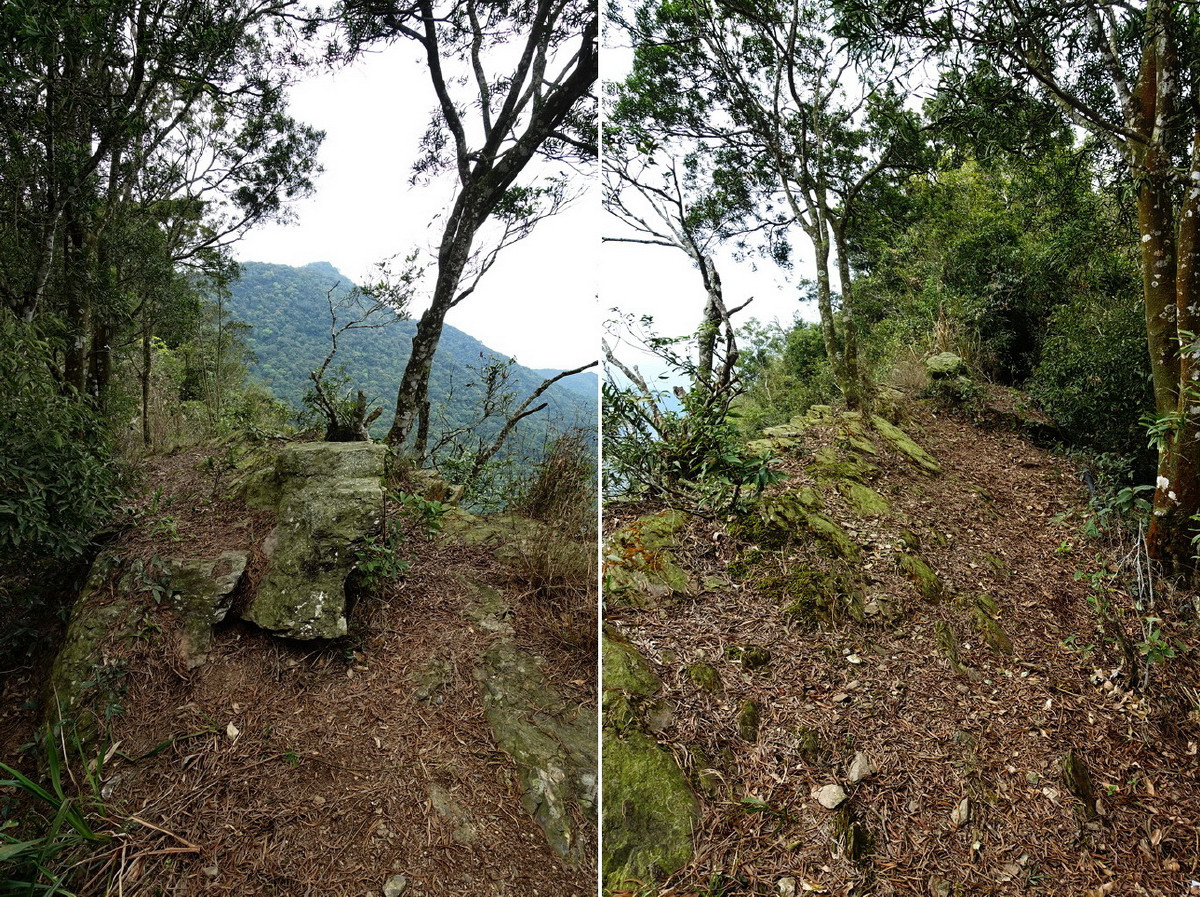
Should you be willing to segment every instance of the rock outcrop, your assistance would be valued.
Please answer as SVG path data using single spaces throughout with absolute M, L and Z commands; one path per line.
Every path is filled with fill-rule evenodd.
M 381 484 L 387 447 L 370 443 L 348 443 L 308 443 L 285 447 L 275 459 L 274 488 L 278 490 L 278 525 L 263 545 L 271 565 L 257 592 L 243 613 L 243 618 L 277 634 L 300 639 L 335 638 L 347 634 L 345 582 L 356 561 L 355 548 L 379 529 L 383 495 Z

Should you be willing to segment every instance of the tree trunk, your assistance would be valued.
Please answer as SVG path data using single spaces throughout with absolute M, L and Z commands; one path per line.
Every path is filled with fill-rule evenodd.
M 1162 2 L 1151 2 L 1147 10 L 1147 24 L 1139 75 L 1129 107 L 1129 125 L 1142 139 L 1131 147 L 1130 168 L 1139 185 L 1137 200 L 1148 346 L 1157 416 L 1166 426 L 1159 444 L 1158 468 L 1148 543 L 1150 555 L 1177 570 L 1194 569 L 1191 517 L 1200 509 L 1200 397 L 1196 393 L 1200 370 L 1195 347 L 1180 344 L 1195 332 L 1200 319 L 1194 265 L 1200 209 L 1200 196 L 1193 185 L 1177 211 L 1173 203 L 1169 142 L 1179 98 L 1180 71 L 1169 33 L 1170 8 Z M 1200 167 L 1200 133 L 1193 133 L 1191 166 L 1194 185 Z
M 841 286 L 842 304 L 841 314 L 843 359 L 845 373 L 844 396 L 849 409 L 859 409 L 863 401 L 863 379 L 860 374 L 857 351 L 857 328 L 854 312 L 853 289 L 852 277 L 848 260 L 849 256 L 842 222 L 833 222 L 833 231 Z

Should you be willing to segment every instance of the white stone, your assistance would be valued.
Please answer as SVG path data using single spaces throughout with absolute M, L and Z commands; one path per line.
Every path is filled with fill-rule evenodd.
M 817 789 L 814 795 L 822 807 L 831 810 L 835 809 L 847 800 L 847 795 L 840 785 L 836 784 L 828 784 Z
M 871 759 L 865 752 L 856 752 L 847 772 L 847 779 L 850 783 L 855 784 L 872 775 L 878 771 Z

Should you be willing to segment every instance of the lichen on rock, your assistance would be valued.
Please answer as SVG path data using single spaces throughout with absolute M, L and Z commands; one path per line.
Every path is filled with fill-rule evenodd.
M 280 484 L 277 527 L 264 547 L 270 555 L 270 567 L 242 618 L 274 632 L 298 639 L 338 638 L 347 632 L 345 582 L 356 561 L 354 548 L 379 529 L 383 494 L 380 483 L 387 449 L 382 445 L 359 443 L 309 443 L 285 447 L 276 458 L 276 475 Z
M 693 579 L 678 562 L 674 553 L 679 533 L 687 523 L 688 514 L 672 510 L 645 516 L 620 529 L 606 541 L 604 553 L 605 600 L 635 606 L 643 606 L 673 594 L 692 594 L 697 590 Z

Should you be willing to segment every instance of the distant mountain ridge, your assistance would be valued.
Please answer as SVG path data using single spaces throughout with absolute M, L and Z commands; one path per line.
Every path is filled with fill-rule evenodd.
M 329 262 L 315 262 L 299 268 L 285 265 L 243 262 L 241 278 L 230 286 L 229 316 L 250 326 L 246 341 L 257 359 L 249 371 L 279 398 L 299 408 L 310 381 L 308 373 L 319 367 L 330 347 L 330 320 L 327 295 L 332 288 L 344 296 L 354 284 Z M 354 388 L 364 390 L 370 400 L 384 411 L 372 428 L 372 435 L 382 436 L 390 426 L 399 383 L 410 352 L 416 321 L 399 320 L 383 328 L 351 330 L 339 337 L 339 350 L 331 368 L 343 365 Z M 487 360 L 508 358 L 462 331 L 447 324 L 443 331 L 430 379 L 431 439 L 437 439 L 441 427 L 460 427 L 473 419 L 483 394 L 477 371 Z M 525 420 L 516 428 L 513 450 L 533 451 L 554 433 L 579 426 L 593 433 L 597 417 L 597 376 L 589 370 L 558 382 L 541 397 L 549 407 Z M 507 385 L 517 404 L 557 370 L 534 370 L 514 364 Z M 490 436 L 504 423 L 489 420 L 480 435 Z

